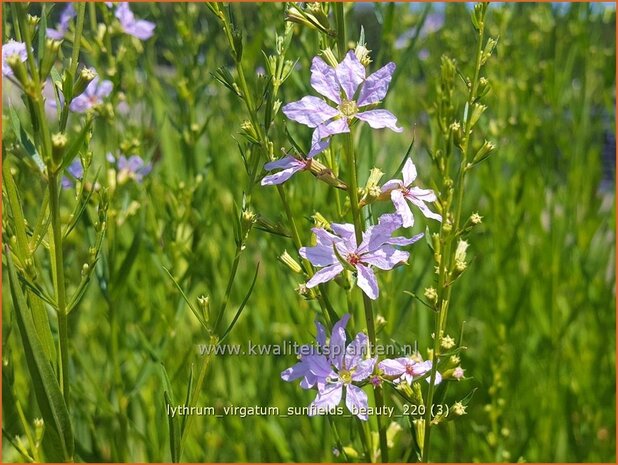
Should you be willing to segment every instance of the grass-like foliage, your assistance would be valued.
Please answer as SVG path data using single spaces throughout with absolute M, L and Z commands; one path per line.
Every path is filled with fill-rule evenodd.
M 2 216 L 2 462 L 304 462 L 615 461 L 615 323 L 615 7 L 606 4 L 220 3 L 4 3 L 3 7 Z

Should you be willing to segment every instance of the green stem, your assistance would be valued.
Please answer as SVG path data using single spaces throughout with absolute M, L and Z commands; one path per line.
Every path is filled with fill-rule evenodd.
M 63 393 L 67 409 L 69 408 L 69 371 L 68 332 L 66 304 L 64 265 L 59 199 L 58 181 L 56 173 L 50 173 L 49 184 L 51 222 L 53 242 L 55 272 L 56 298 L 58 309 L 58 321 L 59 341 L 61 365 L 61 389 Z
M 353 218 L 354 225 L 357 244 L 361 245 L 364 228 L 364 224 L 359 206 L 358 195 L 357 165 L 354 147 L 354 138 L 352 128 L 350 128 L 350 132 L 346 135 L 345 152 L 348 165 L 349 189 L 348 190 Z M 363 300 L 365 313 L 365 317 L 370 345 L 370 349 L 374 349 L 376 345 L 376 335 L 372 300 L 363 292 Z M 379 436 L 382 462 L 388 462 L 388 451 L 386 434 L 386 430 L 383 428 L 380 415 L 377 415 L 376 418 Z M 375 401 L 377 407 L 381 412 L 384 402 L 381 387 L 376 387 L 374 391 Z
M 435 391 L 435 382 L 439 357 L 441 336 L 446 328 L 446 324 L 452 289 L 452 284 L 447 282 L 449 271 L 453 269 L 454 256 L 453 251 L 453 243 L 459 232 L 465 188 L 465 179 L 466 167 L 469 154 L 471 134 L 471 124 L 472 107 L 476 99 L 481 66 L 483 40 L 484 32 L 484 20 L 479 25 L 474 77 L 470 84 L 468 97 L 466 105 L 467 109 L 467 116 L 464 122 L 464 140 L 461 159 L 456 187 L 456 211 L 453 221 L 452 229 L 448 232 L 444 231 L 444 222 L 441 231 L 441 241 L 446 245 L 443 260 L 448 260 L 448 264 L 441 264 L 438 291 L 437 312 L 435 316 L 434 333 L 434 343 L 430 381 L 427 398 L 425 418 L 425 433 L 422 456 L 422 462 L 429 462 L 429 457 L 431 430 L 431 419 L 433 399 Z
M 232 288 L 238 268 L 240 260 L 243 244 L 238 244 L 236 250 L 235 257 L 228 280 L 224 297 L 216 319 L 214 327 L 215 332 L 216 332 L 226 308 L 228 303 Z

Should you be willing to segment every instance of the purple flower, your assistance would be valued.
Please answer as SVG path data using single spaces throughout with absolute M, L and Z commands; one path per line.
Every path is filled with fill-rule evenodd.
M 442 221 L 441 215 L 433 212 L 428 208 L 425 202 L 435 202 L 437 199 L 433 191 L 428 189 L 422 189 L 418 187 L 411 187 L 417 176 L 416 168 L 411 159 L 408 159 L 405 164 L 402 170 L 403 181 L 396 179 L 391 180 L 385 183 L 382 187 L 382 193 L 390 193 L 391 199 L 397 212 L 401 217 L 403 221 L 403 227 L 411 227 L 414 223 L 414 218 L 406 200 L 417 206 L 426 217 L 434 219 L 438 221 Z
M 79 159 L 75 159 L 67 168 L 67 172 L 75 179 L 82 179 L 84 174 L 83 167 Z M 69 189 L 75 186 L 74 180 L 64 175 L 61 180 L 61 185 L 64 190 Z
M 331 340 L 334 348 L 332 352 L 326 342 L 326 331 L 321 323 L 315 322 L 317 333 L 316 337 L 317 347 L 306 345 L 302 346 L 300 350 L 301 354 L 299 362 L 281 373 L 281 378 L 285 381 L 290 382 L 302 378 L 300 385 L 303 389 L 310 389 L 314 387 L 320 389 L 326 384 L 326 376 L 330 374 L 330 369 L 326 374 L 319 368 L 329 363 L 329 359 L 326 355 L 332 355 L 337 350 L 339 346 L 337 342 L 342 333 L 345 339 L 345 328 L 350 316 L 346 314 L 334 325 Z
M 90 82 L 83 93 L 72 100 L 69 107 L 72 111 L 79 113 L 83 113 L 98 104 L 102 103 L 103 99 L 109 95 L 114 87 L 111 81 L 106 80 L 100 81 L 97 75 L 91 82 Z
M 121 183 L 129 179 L 133 179 L 136 183 L 141 183 L 144 177 L 152 171 L 152 166 L 150 163 L 146 163 L 139 155 L 133 155 L 128 158 L 124 156 L 120 156 L 117 161 L 112 154 L 109 153 L 105 156 L 109 163 L 115 164 L 118 171 L 119 182 Z
M 13 72 L 11 68 L 7 62 L 8 58 L 14 55 L 18 56 L 23 63 L 27 60 L 27 51 L 25 43 L 15 41 L 12 39 L 2 46 L 2 71 L 3 75 L 8 76 L 13 76 Z
M 124 32 L 141 40 L 147 40 L 154 34 L 155 24 L 149 21 L 137 19 L 136 20 L 133 13 L 130 9 L 128 2 L 120 2 L 116 9 L 115 16 L 119 20 Z
M 47 37 L 56 40 L 62 40 L 67 32 L 69 28 L 69 24 L 72 19 L 77 15 L 72 3 L 68 3 L 67 5 L 61 14 L 60 20 L 55 29 L 47 28 L 46 33 Z
M 399 133 L 404 130 L 396 125 L 397 119 L 393 114 L 386 110 L 374 109 L 360 112 L 361 108 L 378 103 L 385 98 L 396 65 L 391 62 L 366 78 L 365 66 L 360 63 L 353 50 L 349 51 L 343 61 L 334 68 L 328 65 L 320 57 L 314 57 L 311 68 L 311 85 L 318 92 L 337 106 L 332 106 L 323 99 L 313 96 L 305 96 L 300 100 L 283 106 L 283 113 L 290 119 L 315 129 L 312 140 L 312 148 L 308 156 L 311 157 L 323 151 L 328 145 L 328 141 L 323 140 L 335 134 L 349 132 L 349 123 L 355 118 L 366 122 L 373 128 L 388 128 Z
M 346 338 L 345 327 L 351 315 L 346 314 L 334 325 L 329 345 L 326 347 L 326 337 L 324 329 L 320 324 L 316 323 L 318 331 L 317 339 L 319 347 L 329 355 L 304 355 L 299 363 L 283 372 L 281 376 L 286 381 L 291 381 L 302 377 L 301 386 L 306 389 L 316 386 L 318 390 L 318 394 L 310 406 L 309 415 L 319 414 L 335 407 L 339 404 L 345 391 L 345 402 L 348 410 L 362 420 L 367 420 L 367 413 L 368 401 L 367 396 L 361 388 L 353 383 L 360 383 L 366 380 L 372 374 L 377 358 L 366 358 L 369 348 L 368 336 L 363 333 L 358 333 L 353 341 L 346 348 Z
M 432 368 L 432 362 L 429 360 L 425 361 L 419 360 L 420 357 L 413 358 L 409 357 L 400 357 L 402 358 L 390 359 L 385 359 L 378 364 L 378 368 L 387 376 L 396 378 L 394 382 L 397 383 L 405 381 L 410 385 L 417 379 L 429 372 Z M 438 372 L 436 372 L 435 385 L 439 384 L 442 380 L 442 375 Z M 430 382 L 429 376 L 426 381 Z
M 301 256 L 307 259 L 314 265 L 321 268 L 306 284 L 307 288 L 312 288 L 322 283 L 332 280 L 344 270 L 344 266 L 353 269 L 357 275 L 357 284 L 367 296 L 374 300 L 378 298 L 379 290 L 376 278 L 371 266 L 384 270 L 390 270 L 400 263 L 405 263 L 409 257 L 409 253 L 394 248 L 393 245 L 409 245 L 419 240 L 424 235 L 421 233 L 411 238 L 399 237 L 391 237 L 393 232 L 402 226 L 402 218 L 396 214 L 385 214 L 380 217 L 378 225 L 372 226 L 365 231 L 360 246 L 356 240 L 354 226 L 350 224 L 331 224 L 332 234 L 321 228 L 316 228 L 312 230 L 316 236 L 317 245 L 313 247 L 304 247 L 300 249 Z
M 298 159 L 290 155 L 278 160 L 270 162 L 264 165 L 264 170 L 271 171 L 275 169 L 279 169 L 283 170 L 274 174 L 266 176 L 262 179 L 261 184 L 262 186 L 269 185 L 274 185 L 281 184 L 289 179 L 293 174 L 304 170 L 309 169 L 311 160 L 309 159 Z

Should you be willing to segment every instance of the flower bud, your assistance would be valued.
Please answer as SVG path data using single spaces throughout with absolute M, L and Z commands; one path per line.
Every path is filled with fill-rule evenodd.
M 425 289 L 424 294 L 425 297 L 429 302 L 434 303 L 436 302 L 438 297 L 437 292 L 433 287 L 429 287 Z
M 287 266 L 292 272 L 297 273 L 302 273 L 302 268 L 298 262 L 286 251 L 284 251 L 284 252 L 279 258 L 279 260 Z
M 472 225 L 477 225 L 482 223 L 482 218 L 477 211 L 470 216 L 470 221 Z
M 459 416 L 466 414 L 466 406 L 464 406 L 461 402 L 457 402 L 450 408 L 451 412 L 456 415 Z
M 338 66 L 338 62 L 333 52 L 330 48 L 326 48 L 326 49 L 322 51 L 322 56 L 327 63 L 334 68 Z
M 318 212 L 316 212 L 312 217 L 313 220 L 316 227 L 326 229 L 330 229 L 330 224 L 322 214 Z
M 441 347 L 447 350 L 452 348 L 456 345 L 455 341 L 451 336 L 447 335 L 443 336 L 442 336 L 440 341 Z
M 470 119 L 470 128 L 474 127 L 487 107 L 484 105 L 478 103 L 474 103 L 472 110 L 472 113 Z
M 20 56 L 18 54 L 14 54 L 7 57 L 6 61 L 12 71 L 14 76 L 17 80 L 22 86 L 27 87 L 29 83 L 28 73 L 27 72 L 26 67 Z
M 51 136 L 52 148 L 52 159 L 55 164 L 59 166 L 61 164 L 63 157 L 68 141 L 68 139 L 66 135 L 62 133 L 56 133 Z
M 73 87 L 73 91 L 72 96 L 74 98 L 82 94 L 93 79 L 97 76 L 95 70 L 87 68 L 82 68 L 76 81 Z
M 484 143 L 475 155 L 472 162 L 473 164 L 477 164 L 479 163 L 489 156 L 491 152 L 495 149 L 495 145 L 492 142 L 486 141 Z
M 81 272 L 81 276 L 85 278 L 88 274 L 90 270 L 90 267 L 88 263 L 84 263 L 82 266 Z
M 39 71 L 39 76 L 43 82 L 47 77 L 51 71 L 51 69 L 55 62 L 60 48 L 61 42 L 56 40 L 51 39 L 47 39 L 45 43 L 45 47 L 41 64 Z

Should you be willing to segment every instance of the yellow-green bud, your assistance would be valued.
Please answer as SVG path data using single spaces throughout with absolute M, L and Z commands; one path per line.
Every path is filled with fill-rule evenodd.
M 435 303 L 436 302 L 438 297 L 437 292 L 433 287 L 429 287 L 425 289 L 424 294 L 425 298 L 429 301 L 433 303 Z
M 97 76 L 95 70 L 88 68 L 82 68 L 75 83 L 73 87 L 73 98 L 74 98 L 82 94 L 93 79 Z
M 52 148 L 52 158 L 55 164 L 60 165 L 62 161 L 66 146 L 67 146 L 68 140 L 67 136 L 62 133 L 56 133 L 51 136 Z
M 467 413 L 466 410 L 466 406 L 465 406 L 460 402 L 456 402 L 451 408 L 451 412 L 455 414 L 456 415 L 461 416 Z
M 447 349 L 447 350 L 452 348 L 456 345 L 455 341 L 451 336 L 447 335 L 446 335 L 441 338 L 440 343 L 442 348 Z
M 61 42 L 56 40 L 51 39 L 47 39 L 45 43 L 45 47 L 43 56 L 40 68 L 39 73 L 41 80 L 45 80 L 50 73 L 51 69 L 55 62 L 60 48 Z
M 477 211 L 470 216 L 470 221 L 472 225 L 477 225 L 482 223 L 482 218 Z
M 298 262 L 286 251 L 284 251 L 284 253 L 279 257 L 280 261 L 286 265 L 289 269 L 295 273 L 302 273 L 302 268 Z

